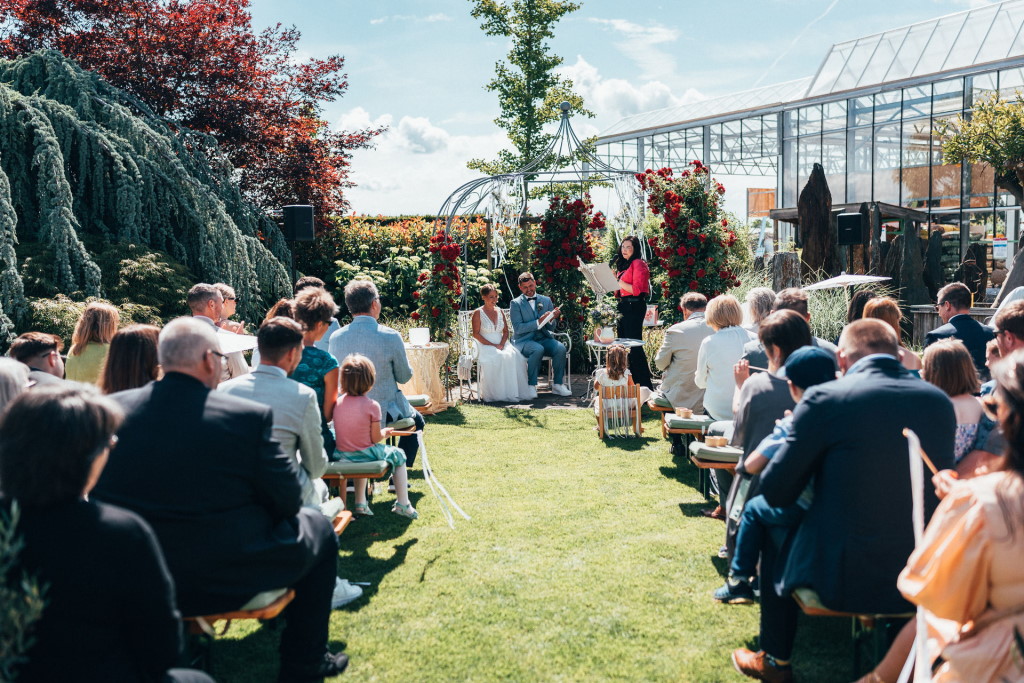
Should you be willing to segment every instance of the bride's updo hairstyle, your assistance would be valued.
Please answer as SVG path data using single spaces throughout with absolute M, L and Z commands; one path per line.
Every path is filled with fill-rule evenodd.
M 482 298 L 492 293 L 497 291 L 496 285 L 489 283 L 480 287 L 479 293 Z

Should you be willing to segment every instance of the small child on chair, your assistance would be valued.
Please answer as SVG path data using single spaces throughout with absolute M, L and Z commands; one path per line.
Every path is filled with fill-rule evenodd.
M 340 369 L 340 385 L 341 393 L 333 411 L 333 422 L 336 434 L 336 455 L 339 459 L 351 462 L 387 461 L 392 467 L 397 501 L 392 508 L 392 512 L 411 519 L 418 519 L 418 513 L 410 503 L 408 495 L 406 457 L 402 449 L 382 443 L 392 433 L 390 428 L 381 429 L 382 412 L 379 403 L 365 395 L 375 383 L 375 368 L 371 360 L 361 354 L 350 354 L 344 360 Z M 352 511 L 355 515 L 369 516 L 373 514 L 367 503 L 366 479 L 354 479 L 355 501 Z
M 617 386 L 632 387 L 634 383 L 628 368 L 629 351 L 622 344 L 615 344 L 608 348 L 606 359 L 606 366 L 596 369 L 594 379 L 596 391 L 599 387 L 612 387 Z M 650 396 L 651 390 L 646 387 L 640 387 L 640 400 L 641 404 L 645 403 Z
M 812 502 L 813 484 L 811 480 L 796 503 L 785 507 L 771 507 L 761 494 L 745 502 L 736 538 L 736 545 L 725 585 L 714 593 L 714 600 L 728 604 L 753 603 L 754 595 L 750 580 L 756 573 L 757 564 L 766 536 L 771 527 L 792 527 L 798 525 Z M 788 380 L 790 393 L 797 404 L 801 401 L 806 390 L 813 386 L 836 379 L 835 364 L 832 356 L 826 350 L 813 346 L 805 346 L 791 353 L 785 364 L 785 376 Z M 787 415 L 777 422 L 773 432 L 762 440 L 752 453 L 744 459 L 743 468 L 748 474 L 759 474 L 790 436 L 792 428 L 792 414 L 787 411 Z

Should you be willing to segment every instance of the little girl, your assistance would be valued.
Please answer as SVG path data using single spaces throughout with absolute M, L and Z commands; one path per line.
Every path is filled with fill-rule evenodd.
M 382 412 L 379 404 L 365 395 L 373 387 L 375 380 L 375 367 L 367 357 L 359 354 L 351 354 L 345 358 L 340 368 L 340 384 L 341 392 L 333 412 L 333 420 L 336 436 L 336 455 L 338 459 L 353 462 L 387 461 L 392 467 L 397 501 L 391 511 L 409 519 L 418 519 L 418 514 L 409 501 L 408 493 L 406 459 L 404 452 L 398 448 L 381 442 L 391 434 L 391 428 L 381 429 Z M 373 514 L 366 501 L 366 480 L 355 479 L 355 503 L 352 510 L 355 515 L 369 516 Z
M 605 367 L 599 368 L 595 371 L 595 385 L 606 387 L 619 386 L 632 386 L 634 382 L 628 369 L 629 357 L 629 351 L 620 344 L 614 344 L 607 351 Z M 640 386 L 640 393 L 641 404 L 645 403 L 650 396 L 651 392 L 647 387 Z

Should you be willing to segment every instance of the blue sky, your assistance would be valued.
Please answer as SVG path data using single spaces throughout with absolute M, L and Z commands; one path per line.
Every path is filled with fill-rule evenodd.
M 485 35 L 470 14 L 470 0 L 252 0 L 253 25 L 258 29 L 277 23 L 296 26 L 303 33 L 298 57 L 344 55 L 350 88 L 344 98 L 327 106 L 326 119 L 339 129 L 386 123 L 390 128 L 373 149 L 355 153 L 352 178 L 359 184 L 347 194 L 355 212 L 374 214 L 435 213 L 452 190 L 477 175 L 464 167 L 472 157 L 489 157 L 508 144 L 503 132 L 492 123 L 498 112 L 495 95 L 485 90 L 497 60 L 504 59 L 509 47 L 505 40 Z M 583 8 L 559 22 L 551 46 L 565 60 L 562 69 L 576 84 L 596 118 L 572 121 L 579 136 L 594 135 L 624 116 L 666 106 L 813 75 L 833 43 L 987 4 L 987 0 L 722 0 L 715 2 L 630 0 L 583 0 Z M 727 208 L 740 213 L 745 205 L 741 186 L 759 182 L 727 177 Z

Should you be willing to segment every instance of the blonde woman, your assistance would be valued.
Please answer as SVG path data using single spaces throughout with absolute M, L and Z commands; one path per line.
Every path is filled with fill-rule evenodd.
M 716 420 L 733 420 L 733 394 L 736 388 L 733 367 L 743 356 L 743 345 L 757 338 L 741 326 L 743 316 L 742 309 L 737 299 L 730 295 L 720 295 L 709 301 L 705 314 L 705 320 L 715 333 L 703 340 L 698 353 L 696 371 L 694 380 L 697 387 L 705 389 L 704 406 L 707 413 Z
M 119 325 L 119 312 L 113 305 L 100 302 L 94 302 L 87 305 L 74 330 L 65 368 L 65 377 L 70 380 L 94 384 L 98 382 L 103 369 L 109 347 Z
M 902 312 L 897 302 L 889 297 L 876 297 L 867 300 L 863 308 L 862 318 L 877 318 L 888 324 L 895 330 L 898 339 L 902 340 L 900 323 L 903 317 Z M 922 367 L 921 361 L 917 354 L 903 345 L 901 340 L 899 358 L 903 367 L 919 375 Z

